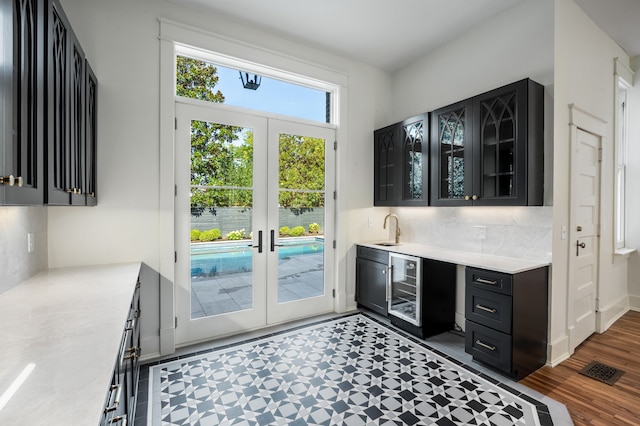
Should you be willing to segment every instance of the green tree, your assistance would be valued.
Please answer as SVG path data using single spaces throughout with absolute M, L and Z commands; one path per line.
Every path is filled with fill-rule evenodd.
M 236 168 L 247 169 L 236 158 L 237 147 L 235 143 L 239 140 L 241 128 L 202 121 L 191 121 L 191 183 L 192 187 L 191 196 L 191 213 L 198 216 L 207 208 L 215 215 L 215 206 L 246 205 L 246 196 L 237 196 L 236 191 L 228 189 L 202 188 L 204 187 L 221 186 L 225 187 L 238 186 L 241 174 Z M 195 59 L 177 56 L 176 95 L 217 103 L 223 103 L 225 99 L 223 94 L 215 88 L 218 82 L 217 69 L 214 65 Z M 243 175 L 242 180 L 246 181 L 247 177 Z
M 325 180 L 325 141 L 321 139 L 294 135 L 282 134 L 279 142 L 280 146 L 279 151 L 280 155 L 279 164 L 279 187 L 290 191 L 279 191 L 279 205 L 289 208 L 296 214 L 310 210 L 314 207 L 324 207 L 324 194 L 320 192 L 303 192 L 307 190 L 323 191 Z

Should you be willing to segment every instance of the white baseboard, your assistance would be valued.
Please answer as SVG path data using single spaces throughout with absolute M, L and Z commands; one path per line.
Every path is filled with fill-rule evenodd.
M 568 335 L 566 335 L 548 344 L 547 353 L 547 365 L 554 367 L 558 365 L 570 357 L 569 348 L 569 339 Z
M 603 333 L 629 310 L 630 300 L 629 296 L 625 295 L 615 302 L 606 307 L 601 309 L 597 312 L 596 323 L 596 332 Z
M 640 311 L 640 296 L 633 295 L 629 295 L 629 306 L 630 310 L 636 311 Z

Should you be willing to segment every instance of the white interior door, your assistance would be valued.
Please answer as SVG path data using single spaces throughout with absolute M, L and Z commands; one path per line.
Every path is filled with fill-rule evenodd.
M 570 346 L 571 352 L 596 330 L 597 295 L 598 283 L 598 253 L 599 237 L 598 233 L 599 215 L 601 137 L 572 126 L 571 211 L 569 266 L 568 317 Z
M 200 101 L 180 99 L 176 104 L 175 181 L 176 185 L 175 230 L 176 263 L 175 274 L 176 345 L 180 346 L 217 337 L 241 332 L 333 310 L 333 261 L 334 197 L 334 128 L 284 121 L 229 109 Z

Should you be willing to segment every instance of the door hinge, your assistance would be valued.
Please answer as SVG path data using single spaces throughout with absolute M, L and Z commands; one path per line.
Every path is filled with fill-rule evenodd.
M 333 239 L 332 244 L 333 249 L 336 249 L 336 240 L 334 240 Z
M 598 148 L 598 161 L 601 162 L 602 162 L 602 152 L 603 152 L 602 148 Z
M 335 298 L 335 289 L 332 289 L 332 297 Z
M 334 151 L 337 151 L 337 146 L 338 142 L 336 141 L 334 141 Z
M 176 317 L 174 317 L 174 328 L 177 328 L 178 322 L 178 318 Z
M 174 263 L 178 262 L 177 261 L 177 251 L 174 251 Z
M 177 196 L 177 185 L 174 185 L 174 196 Z
M 597 232 L 596 236 L 599 237 L 600 237 L 600 235 L 601 229 L 600 231 L 601 225 L 599 224 L 597 224 L 596 231 Z
M 174 120 L 174 128 L 177 129 L 177 117 L 175 117 Z
M 333 191 L 333 199 L 336 200 L 337 198 L 337 191 Z

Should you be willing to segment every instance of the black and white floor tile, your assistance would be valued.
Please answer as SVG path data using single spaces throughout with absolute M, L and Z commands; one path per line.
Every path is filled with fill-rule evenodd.
M 153 426 L 188 425 L 395 425 L 517 425 L 553 425 L 546 405 L 514 390 L 431 348 L 422 341 L 395 330 L 361 313 L 305 326 L 189 357 L 166 361 L 149 367 L 148 424 Z

